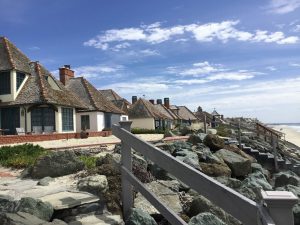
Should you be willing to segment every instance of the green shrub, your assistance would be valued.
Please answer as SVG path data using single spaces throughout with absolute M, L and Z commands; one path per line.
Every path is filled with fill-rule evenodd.
M 91 169 L 96 168 L 96 163 L 97 159 L 96 157 L 88 156 L 80 156 L 79 158 L 85 165 L 87 169 Z
M 217 130 L 217 135 L 224 137 L 230 137 L 232 133 L 230 128 L 222 124 L 220 125 L 216 128 Z
M 131 133 L 136 134 L 164 134 L 165 132 L 165 130 L 161 129 L 154 129 L 156 130 L 150 129 L 134 128 L 132 128 L 131 131 Z
M 24 168 L 33 165 L 37 158 L 41 156 L 41 155 L 45 155 L 47 152 L 45 149 L 38 145 L 26 144 L 22 144 L 24 145 L 10 146 L 4 146 L 0 148 L 0 165 L 5 166 L 3 167 Z

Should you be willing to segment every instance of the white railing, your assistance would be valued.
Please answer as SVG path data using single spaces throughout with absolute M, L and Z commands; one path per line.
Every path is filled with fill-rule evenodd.
M 283 191 L 282 192 L 274 191 L 262 192 L 263 202 L 259 204 L 251 200 L 202 173 L 156 147 L 138 138 L 130 132 L 131 121 L 121 121 L 119 126 L 114 124 L 112 130 L 114 135 L 121 139 L 122 143 L 121 155 L 122 193 L 123 214 L 125 219 L 128 217 L 133 206 L 133 186 L 173 225 L 187 225 L 180 217 L 167 207 L 142 183 L 132 174 L 132 154 L 131 149 L 141 153 L 147 158 L 176 177 L 190 187 L 239 220 L 245 225 L 294 225 L 294 220 L 292 210 L 293 205 L 297 203 L 298 199 L 292 193 Z

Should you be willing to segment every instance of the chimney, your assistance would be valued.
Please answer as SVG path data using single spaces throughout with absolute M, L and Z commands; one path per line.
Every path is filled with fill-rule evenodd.
M 137 96 L 132 96 L 132 104 L 134 104 L 137 100 Z
M 168 108 L 170 107 L 170 103 L 169 98 L 164 98 L 164 105 L 167 109 Z
M 156 104 L 155 103 L 154 99 L 150 99 L 149 102 L 151 102 L 152 104 Z
M 75 71 L 71 70 L 71 66 L 69 65 L 64 65 L 63 67 L 59 68 L 59 74 L 60 80 L 64 85 L 68 85 L 67 84 L 70 78 L 74 78 L 74 72 Z
M 162 99 L 157 99 L 157 104 L 162 104 Z

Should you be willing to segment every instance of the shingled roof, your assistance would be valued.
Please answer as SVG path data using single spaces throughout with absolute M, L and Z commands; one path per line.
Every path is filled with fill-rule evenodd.
M 178 111 L 178 115 L 184 120 L 197 120 L 197 119 L 193 113 L 185 106 L 177 106 L 179 110 Z
M 169 119 L 174 120 L 178 119 L 178 116 L 169 109 L 167 108 L 162 104 L 157 104 L 155 105 L 154 106 L 154 107 L 167 117 Z
M 168 119 L 168 117 L 162 113 L 151 103 L 148 100 L 140 98 L 132 105 L 131 106 L 128 111 L 129 117 L 131 119 L 145 118 L 164 119 Z
M 30 62 L 30 59 L 24 54 L 12 43 L 5 37 L 0 37 L 0 71 L 13 70 L 15 70 L 23 72 L 29 74 L 31 73 L 29 62 Z
M 6 38 L 0 38 L 0 70 L 17 70 L 24 73 L 28 74 L 28 78 L 19 93 L 15 100 L 10 102 L 1 102 L 0 106 L 20 105 L 41 104 L 52 104 L 71 107 L 80 108 L 82 109 L 87 107 L 76 95 L 66 89 L 60 81 L 56 80 L 54 76 L 41 65 L 37 62 L 31 62 L 30 59 L 17 48 Z M 52 79 L 57 86 L 57 90 L 52 88 L 46 79 Z
M 117 107 L 103 95 L 90 83 L 84 78 L 83 77 L 80 77 L 76 78 L 71 78 L 68 83 L 66 87 L 73 92 L 81 99 L 83 100 L 86 105 L 88 105 L 88 110 L 91 111 L 95 111 L 110 112 L 120 114 L 125 114 L 125 112 L 124 112 Z
M 115 90 L 110 89 L 106 89 L 104 90 L 99 90 L 99 92 L 109 100 L 117 107 L 127 114 L 128 114 L 128 106 L 129 106 L 132 104 L 124 98 L 123 98 L 114 91 Z

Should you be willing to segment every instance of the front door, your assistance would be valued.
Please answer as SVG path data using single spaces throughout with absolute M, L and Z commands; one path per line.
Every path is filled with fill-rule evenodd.
M 2 108 L 0 109 L 1 113 L 1 129 L 7 129 L 7 131 L 3 133 L 8 134 L 16 134 L 16 128 L 19 128 L 20 126 L 20 108 L 18 107 L 14 107 L 10 108 Z
M 112 126 L 111 120 L 112 118 L 112 113 L 106 113 L 104 114 L 105 124 L 105 128 L 111 128 Z

